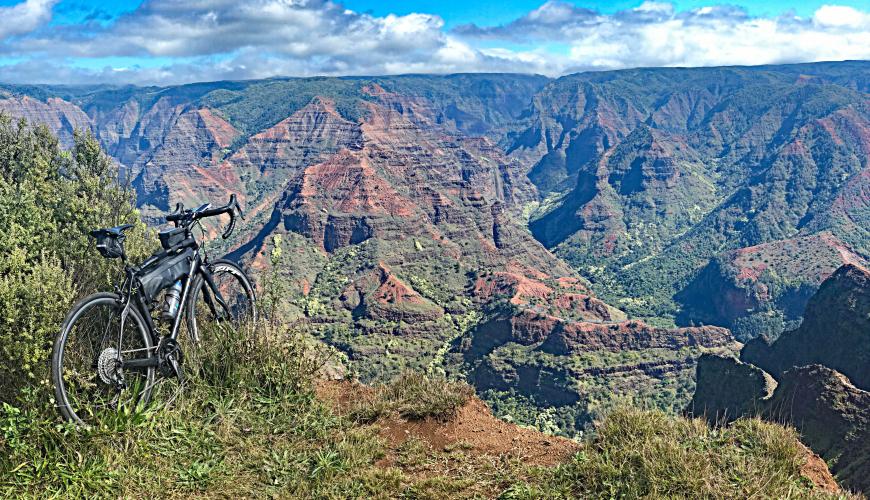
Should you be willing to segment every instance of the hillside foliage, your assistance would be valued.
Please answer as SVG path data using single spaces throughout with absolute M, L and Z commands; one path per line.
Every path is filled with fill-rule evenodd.
M 130 256 L 140 256 L 149 250 L 144 238 L 147 228 L 139 221 L 131 192 L 117 185 L 117 168 L 90 134 L 77 134 L 72 150 L 64 151 L 54 136 L 44 127 L 32 127 L 23 121 L 13 122 L 9 117 L 0 115 L 0 221 L 0 319 L 0 399 L 6 401 L 25 396 L 19 392 L 24 388 L 38 385 L 44 392 L 51 344 L 62 320 L 74 299 L 99 288 L 106 288 L 118 272 L 117 263 L 100 259 L 87 235 L 89 230 L 126 223 L 137 223 L 126 244 Z

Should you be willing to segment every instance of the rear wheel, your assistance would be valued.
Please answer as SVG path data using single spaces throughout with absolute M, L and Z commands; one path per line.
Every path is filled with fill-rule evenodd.
M 155 378 L 155 368 L 124 369 L 121 364 L 126 361 L 152 358 L 155 354 L 149 332 L 143 319 L 135 309 L 131 308 L 121 331 L 121 315 L 124 305 L 117 294 L 99 293 L 87 297 L 75 305 L 65 320 L 53 348 L 51 372 L 57 406 L 62 416 L 73 423 L 95 424 L 109 412 L 145 405 L 150 400 Z
M 237 329 L 244 325 L 256 322 L 258 314 L 253 286 L 248 277 L 237 264 L 231 261 L 221 259 L 210 263 L 209 267 L 212 274 L 214 283 L 226 305 L 225 310 L 215 298 L 210 286 L 201 275 L 197 275 L 194 279 L 188 301 L 188 328 L 191 342 L 195 345 L 201 343 L 202 323 L 209 321 L 226 324 Z M 217 316 L 212 311 L 208 301 L 211 301 Z

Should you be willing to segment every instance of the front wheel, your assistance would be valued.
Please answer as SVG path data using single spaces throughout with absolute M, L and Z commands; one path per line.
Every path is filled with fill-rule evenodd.
M 255 295 L 253 285 L 247 276 L 237 264 L 229 260 L 221 259 L 209 264 L 209 269 L 212 275 L 214 284 L 223 300 L 226 307 L 222 306 L 212 292 L 211 288 L 202 275 L 198 274 L 194 279 L 188 301 L 188 328 L 191 340 L 195 345 L 200 343 L 201 323 L 205 321 L 224 322 L 235 328 L 239 327 L 246 323 L 253 324 L 257 319 L 257 312 Z
M 111 293 L 98 293 L 87 297 L 76 304 L 66 318 L 55 341 L 52 354 L 51 373 L 58 410 L 65 419 L 81 424 L 95 424 L 105 413 L 147 404 L 151 396 L 155 378 L 155 368 L 123 369 L 124 362 L 153 358 L 154 351 L 150 334 L 142 317 L 135 309 L 131 308 L 121 329 L 121 318 L 124 305 L 118 295 Z

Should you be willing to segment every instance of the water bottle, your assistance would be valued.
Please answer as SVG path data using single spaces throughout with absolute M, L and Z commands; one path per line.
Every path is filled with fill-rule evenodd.
M 182 284 L 181 280 L 177 280 L 171 287 L 166 290 L 163 313 L 162 314 L 164 319 L 169 320 L 174 320 L 178 312 L 180 301 L 182 288 Z

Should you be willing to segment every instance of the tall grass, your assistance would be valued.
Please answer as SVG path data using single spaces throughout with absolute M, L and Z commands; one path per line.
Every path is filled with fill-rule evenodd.
M 201 349 L 188 348 L 186 386 L 179 392 L 171 386 L 159 392 L 163 397 L 174 390 L 178 395 L 169 406 L 159 397 L 149 408 L 128 408 L 111 415 L 98 426 L 86 430 L 59 423 L 56 416 L 6 403 L 0 406 L 0 497 L 149 497 L 416 498 L 479 497 L 526 498 L 835 498 L 814 488 L 799 470 L 806 458 L 793 430 L 755 420 L 741 420 L 724 429 L 710 429 L 704 422 L 668 416 L 660 412 L 621 408 L 604 420 L 594 437 L 567 463 L 554 468 L 528 466 L 518 457 L 480 455 L 459 443 L 438 450 L 413 439 L 391 450 L 379 436 L 378 424 L 368 425 L 381 417 L 450 419 L 473 393 L 466 384 L 410 373 L 366 393 L 347 415 L 339 415 L 315 396 L 314 381 L 323 359 L 301 333 L 261 324 L 233 330 L 211 325 L 203 328 Z M 393 466 L 377 465 L 389 452 Z
M 371 430 L 355 428 L 315 398 L 312 383 L 321 361 L 300 333 L 277 330 L 261 324 L 234 330 L 211 325 L 203 329 L 200 349 L 189 349 L 185 361 L 187 382 L 180 393 L 170 380 L 148 408 L 124 409 L 90 430 L 59 423 L 56 416 L 4 404 L 0 409 L 0 497 L 16 496 L 31 497 L 109 496 L 124 497 L 187 496 L 191 494 L 329 496 L 361 495 L 378 484 L 377 473 L 361 483 L 352 480 L 359 471 L 366 471 L 380 454 L 380 442 Z M 159 397 L 178 393 L 170 406 Z
M 391 416 L 415 420 L 429 418 L 441 421 L 446 421 L 453 417 L 458 409 L 474 395 L 474 389 L 463 381 L 449 381 L 440 376 L 433 376 L 411 371 L 405 371 L 388 384 L 377 385 L 370 391 L 361 393 L 359 398 L 351 405 L 350 415 L 355 421 L 367 423 L 374 422 L 380 417 Z
M 796 432 L 792 429 L 754 419 L 741 419 L 726 427 L 710 428 L 704 420 L 670 416 L 656 410 L 646 411 L 628 407 L 619 407 L 610 413 L 597 429 L 595 435 L 571 461 L 556 468 L 549 478 L 536 485 L 519 484 L 506 493 L 506 497 L 593 498 L 674 498 L 685 499 L 704 498 L 729 499 L 848 498 L 845 493 L 831 493 L 820 489 L 800 472 L 807 459 L 807 451 L 800 445 Z

